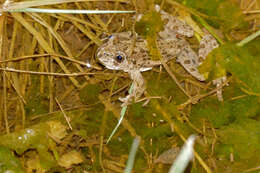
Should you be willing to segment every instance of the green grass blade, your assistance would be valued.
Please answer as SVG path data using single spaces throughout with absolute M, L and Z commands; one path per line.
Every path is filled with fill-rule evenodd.
M 120 117 L 116 126 L 113 130 L 107 141 L 107 145 L 115 133 L 122 122 L 127 109 L 127 105 L 125 106 L 123 106 L 120 113 Z M 133 82 L 129 90 L 129 94 L 131 94 L 133 89 Z
M 183 147 L 182 148 L 179 154 L 174 162 L 171 167 L 169 173 L 183 173 L 188 165 L 189 161 L 193 158 L 193 147 L 196 137 L 195 135 L 191 135 L 187 140 Z
M 136 137 L 133 142 L 131 148 L 127 163 L 126 167 L 124 171 L 124 173 L 131 173 L 133 168 L 135 157 L 137 150 L 141 140 L 140 137 Z

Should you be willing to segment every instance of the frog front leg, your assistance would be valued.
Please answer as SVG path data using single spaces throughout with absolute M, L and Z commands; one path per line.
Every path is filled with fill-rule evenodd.
M 182 47 L 182 48 L 178 56 L 177 57 L 177 62 L 179 62 L 185 69 L 185 70 L 197 79 L 204 82 L 205 78 L 202 74 L 200 74 L 198 70 L 198 66 L 200 65 L 200 60 L 196 53 L 192 50 L 189 44 L 184 40 L 183 39 L 180 43 L 180 47 Z
M 133 80 L 132 85 L 132 89 L 129 94 L 124 98 L 119 98 L 119 100 L 123 102 L 122 107 L 127 105 L 131 103 L 133 100 L 134 98 L 134 101 L 138 100 L 142 95 L 144 92 L 146 88 L 145 83 L 145 81 L 140 71 L 141 70 L 133 70 L 128 72 L 130 76 L 131 79 Z

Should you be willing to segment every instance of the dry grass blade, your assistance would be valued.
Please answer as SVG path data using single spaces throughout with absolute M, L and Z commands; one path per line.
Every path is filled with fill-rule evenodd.
M 28 8 L 31 7 L 47 5 L 62 4 L 67 3 L 82 2 L 86 2 L 97 1 L 97 0 L 48 0 L 40 1 L 37 0 L 33 1 L 28 1 L 18 2 L 10 3 L 2 5 L 0 12 L 16 9 Z M 119 2 L 126 3 L 129 1 L 127 0 L 110 0 L 108 1 L 114 1 Z M 100 1 L 102 1 L 107 2 L 108 0 L 98 0 Z
M 87 28 L 89 27 L 84 26 L 86 27 L 84 27 L 76 22 L 74 21 L 71 22 L 82 32 L 95 43 L 100 46 L 102 43 L 102 41 L 92 32 L 91 31 L 91 30 Z
M 51 33 L 58 42 L 62 48 L 69 57 L 73 57 L 73 56 L 70 50 L 67 46 L 66 44 L 60 35 L 47 23 L 37 14 L 33 13 L 31 14 L 27 14 L 30 16 L 36 21 L 38 22 L 47 28 L 50 33 Z M 80 65 L 76 64 L 75 65 L 77 69 L 78 67 L 78 70 L 82 72 L 84 71 L 81 67 Z M 88 80 L 87 76 L 86 79 Z
M 71 15 L 67 14 L 62 14 L 56 15 L 52 14 L 50 15 L 61 20 L 66 21 L 72 21 L 80 23 L 90 27 L 96 31 L 102 31 L 103 29 L 89 22 L 87 22 L 87 21 Z
M 50 54 L 55 52 L 49 45 L 47 42 L 39 32 L 30 24 L 23 18 L 21 14 L 17 13 L 12 13 L 12 16 L 18 21 L 33 35 L 34 35 L 37 40 L 43 49 Z M 55 61 L 57 62 L 64 72 L 70 74 L 70 72 L 64 64 L 58 57 L 54 57 Z M 71 77 L 69 77 L 69 78 L 76 87 L 78 88 L 80 87 L 79 83 L 75 78 Z

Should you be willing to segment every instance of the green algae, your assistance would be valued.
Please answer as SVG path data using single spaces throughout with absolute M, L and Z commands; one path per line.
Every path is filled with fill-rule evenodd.
M 24 153 L 26 151 L 30 149 L 36 149 L 38 152 L 40 159 L 41 164 L 43 168 L 48 169 L 52 168 L 55 164 L 55 162 L 52 155 L 48 152 L 49 140 L 47 132 L 49 131 L 49 127 L 46 123 L 42 123 L 29 128 L 25 129 L 15 132 L 1 136 L 0 137 L 0 145 L 8 148 L 15 151 L 16 153 L 20 155 Z
M 147 84 L 147 90 L 146 90 L 150 96 L 161 96 L 163 100 L 171 96 L 174 98 L 173 102 L 177 105 L 186 101 L 187 97 L 181 90 L 177 85 L 173 79 L 165 72 L 160 73 L 150 72 L 145 72 L 147 73 L 143 73 L 145 78 L 146 78 Z
M 102 117 L 104 114 L 104 106 L 101 104 L 97 104 L 93 109 L 84 111 L 77 111 L 73 113 L 73 119 L 71 123 L 74 128 L 81 131 L 78 132 L 82 133 L 82 135 L 92 134 L 99 133 Z M 109 118 L 110 117 L 113 115 L 109 114 Z
M 216 98 L 217 97 L 209 97 L 197 104 L 192 107 L 191 113 L 192 115 L 190 119 L 192 123 L 196 124 L 197 126 L 201 126 L 204 118 L 205 121 L 206 120 L 210 121 L 215 128 L 218 128 L 222 126 L 227 125 L 233 122 L 238 119 L 242 119 L 246 118 L 251 117 L 251 118 L 256 117 L 260 114 L 260 110 L 259 101 L 258 97 L 254 96 L 246 96 L 244 97 L 239 99 L 231 100 L 227 100 L 223 102 L 219 102 Z
M 224 1 L 224 0 L 218 4 L 218 7 L 216 11 L 217 14 L 215 15 L 219 18 L 223 21 L 224 21 L 221 25 L 223 30 L 227 31 L 233 29 L 244 28 L 248 26 L 248 24 L 245 20 L 245 16 L 240 8 L 238 3 L 234 3 L 230 1 Z
M 260 92 L 260 65 L 259 56 L 253 56 L 249 50 L 250 47 L 245 46 L 243 47 L 239 47 L 232 43 L 227 43 L 222 45 L 218 48 L 214 49 L 209 55 L 204 63 L 200 67 L 200 71 L 203 73 L 210 71 L 210 75 L 213 79 L 224 75 L 224 73 L 217 73 L 220 71 L 226 71 L 232 74 L 232 75 L 236 80 L 238 85 L 248 93 L 252 93 L 253 95 Z M 250 46 L 257 44 L 253 42 Z M 223 70 L 217 70 L 221 68 Z
M 223 157 L 221 158 L 227 160 L 230 158 L 230 154 L 232 153 L 234 157 L 234 159 L 238 162 L 245 161 L 247 162 L 249 167 L 254 166 L 256 166 L 258 162 L 259 164 L 260 158 L 255 152 L 259 150 L 260 148 L 260 136 L 259 132 L 260 128 L 260 123 L 257 121 L 250 119 L 244 118 L 246 119 L 241 119 L 237 121 L 236 121 L 228 126 L 225 126 L 220 129 L 216 131 L 220 141 L 217 147 L 216 148 L 216 153 L 218 157 Z
M 239 7 L 239 4 L 231 1 L 221 0 L 202 0 L 198 1 L 194 0 L 190 0 L 186 1 L 187 0 L 183 1 L 187 6 L 195 9 L 213 18 L 214 16 L 214 20 L 208 20 L 209 23 L 216 26 L 220 27 L 223 30 L 227 32 L 233 29 L 242 29 L 246 27 L 248 27 L 248 22 L 245 21 L 245 16 L 242 11 Z
M 49 108 L 48 107 L 47 101 L 48 103 L 47 97 L 42 95 L 38 93 L 34 95 L 31 95 L 30 93 L 30 98 L 26 105 L 25 106 L 26 115 L 28 116 L 42 114 L 47 113 Z
M 102 118 L 104 114 L 104 106 L 101 104 L 96 104 L 96 105 L 90 108 L 91 109 L 82 110 L 82 109 L 70 111 L 66 111 L 67 116 L 69 117 L 71 126 L 73 127 L 73 131 L 71 132 L 76 139 L 90 141 L 94 140 L 93 141 L 97 140 L 96 143 L 99 140 L 94 137 L 92 137 L 96 135 L 99 136 L 101 129 L 105 127 L 101 126 L 102 122 Z M 101 169 L 99 161 L 99 149 L 98 149 L 95 144 L 93 147 L 94 148 L 90 147 L 94 151 L 95 159 L 95 164 L 87 159 L 81 166 L 86 168 L 91 171 L 97 170 L 97 172 L 101 172 Z M 105 131 L 105 135 L 108 136 L 111 131 L 116 123 L 116 120 L 111 112 L 108 112 L 108 119 L 106 123 L 107 125 L 104 130 Z M 62 113 L 54 113 L 49 116 L 43 117 L 39 120 L 37 120 L 41 122 L 44 121 L 48 121 L 49 119 L 54 120 L 58 120 L 64 123 L 66 123 L 66 122 Z M 88 147 L 82 147 L 81 149 L 88 155 L 90 154 L 89 151 Z M 116 145 L 115 146 L 115 153 L 117 153 L 117 148 L 118 150 L 120 145 L 122 148 L 126 147 L 118 144 Z M 40 161 L 46 161 L 47 158 L 43 157 Z M 55 170 L 58 165 L 56 164 L 51 170 Z M 80 141 L 74 141 L 72 143 L 76 143 Z M 124 151 L 119 153 L 123 155 Z M 68 134 L 68 138 L 70 138 L 69 136 Z M 91 138 L 95 138 L 95 140 L 93 139 Z
M 25 171 L 22 166 L 19 160 L 19 159 L 16 158 L 10 149 L 6 148 L 7 147 L 0 146 L 0 172 L 3 173 L 8 173 L 6 172 L 15 173 L 25 173 Z
M 224 104 L 220 102 L 214 97 L 212 98 L 208 98 L 198 104 L 194 105 L 192 108 L 191 114 L 192 116 L 190 119 L 192 123 L 197 125 L 198 126 L 202 126 L 203 120 L 209 120 L 214 127 L 217 128 L 223 125 L 231 123 L 229 122 L 234 118 L 233 116 L 230 112 L 228 105 Z
M 79 95 L 81 102 L 85 104 L 93 104 L 99 101 L 98 96 L 99 92 L 100 94 L 101 88 L 100 84 L 89 84 L 87 85 L 83 88 L 80 90 Z
M 47 129 L 49 129 L 47 124 L 43 123 L 30 128 L 25 129 L 9 134 L 4 135 L 0 137 L 0 145 L 2 145 L 14 150 L 20 155 L 21 154 L 25 151 L 29 149 L 33 149 L 37 148 L 39 144 L 38 142 L 41 141 L 41 144 L 39 145 L 47 145 L 48 143 L 48 137 L 46 132 L 49 130 Z
M 26 98 L 27 104 L 25 104 L 26 117 L 27 116 L 36 115 L 46 113 L 49 111 L 49 105 L 48 107 L 49 102 L 48 97 L 48 91 L 45 91 L 42 94 L 40 91 L 40 87 L 39 82 L 40 84 L 40 79 L 35 76 L 32 76 L 31 78 L 32 84 L 31 82 L 30 88 L 26 93 Z M 45 79 L 46 81 L 47 84 L 47 79 Z M 44 89 L 46 90 L 46 88 Z
M 258 93 L 260 92 L 260 76 L 259 78 L 260 72 L 259 68 L 260 64 L 260 61 L 256 61 L 257 57 L 255 57 L 251 56 L 250 52 L 246 49 L 246 47 L 241 48 L 236 46 L 232 44 L 226 44 L 228 45 L 224 45 L 218 50 L 221 51 L 218 55 L 222 54 L 224 56 L 219 56 L 219 58 L 217 62 L 228 71 L 237 79 L 238 79 L 238 83 L 241 87 L 253 92 Z
M 259 97 L 251 95 L 245 95 L 240 89 L 235 82 L 231 82 L 229 86 L 224 89 L 224 102 L 219 102 L 214 96 L 205 98 L 197 104 L 193 106 L 191 111 L 190 122 L 198 127 L 203 127 L 204 122 L 209 122 L 215 129 L 217 136 L 217 142 L 214 149 L 214 157 L 217 161 L 216 164 L 220 173 L 227 169 L 233 170 L 230 172 L 241 172 L 241 170 L 248 169 L 251 167 L 256 167 L 260 159 L 259 155 L 251 154 L 255 151 L 259 150 L 259 141 L 260 137 L 258 132 L 259 130 L 259 121 L 253 120 L 258 118 L 260 114 Z M 207 159 L 210 149 L 208 145 L 202 148 L 197 145 L 196 150 L 205 159 Z M 214 139 L 209 135 L 207 139 L 211 145 Z M 230 162 L 231 154 L 235 161 L 236 162 Z M 249 146 L 250 150 L 246 150 Z
M 169 139 L 177 137 L 176 143 L 182 145 L 182 142 L 180 138 L 175 135 L 177 134 L 173 132 L 169 124 L 162 115 L 162 112 L 158 111 L 155 107 L 158 103 L 162 109 L 170 115 L 175 126 L 180 132 L 186 136 L 188 136 L 195 132 L 185 124 L 176 119 L 180 118 L 180 113 L 177 108 L 177 104 L 183 103 L 187 98 L 183 93 L 177 86 L 174 81 L 170 78 L 168 74 L 164 73 L 159 74 L 154 72 L 150 72 L 143 75 L 147 80 L 147 93 L 151 96 L 159 96 L 162 98 L 151 99 L 149 104 L 144 107 L 141 103 L 134 103 L 129 106 L 128 115 L 129 113 L 129 121 L 134 123 L 137 134 L 140 134 L 144 140 L 147 151 L 152 152 L 157 151 L 161 152 L 169 147 L 168 143 Z M 153 122 L 154 126 L 151 128 L 144 128 L 144 124 L 148 124 Z M 153 145 L 149 145 L 149 139 L 153 139 Z M 171 102 L 166 99 L 170 97 L 175 97 Z
M 163 28 L 163 21 L 162 21 L 160 13 L 159 13 L 155 11 L 149 11 L 149 12 L 144 14 L 141 19 L 140 21 L 136 22 L 135 26 L 135 30 L 138 34 L 142 36 L 147 40 L 149 52 L 150 55 L 153 60 L 159 60 L 161 59 L 161 55 L 159 49 L 158 51 L 157 42 L 157 33 L 161 31 Z
M 260 102 L 259 97 L 255 96 L 247 96 L 233 101 L 231 102 L 232 106 L 231 107 L 230 112 L 238 118 L 242 117 L 243 118 L 257 118 L 260 114 L 260 105 L 259 107 Z
M 150 11 L 146 13 L 142 16 L 142 17 L 140 21 L 136 22 L 135 27 L 135 31 L 140 35 L 146 38 L 150 36 L 150 37 L 159 32 L 163 29 L 163 21 L 162 21 L 160 13 L 159 13 L 155 11 Z

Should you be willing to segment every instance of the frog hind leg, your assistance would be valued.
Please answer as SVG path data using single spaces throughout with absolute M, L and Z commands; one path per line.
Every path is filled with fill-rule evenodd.
M 205 59 L 206 59 L 206 56 L 214 49 L 218 47 L 219 47 L 219 45 L 216 40 L 212 35 L 208 34 L 204 35 L 200 42 L 199 51 L 199 56 L 200 60 Z M 224 76 L 217 78 L 212 81 L 215 86 L 218 87 L 227 80 L 226 76 Z M 223 101 L 223 98 L 222 89 L 218 89 L 220 90 L 217 90 L 217 97 L 219 101 Z M 201 62 L 199 62 L 199 65 L 203 63 Z
M 207 34 L 205 35 L 204 35 L 200 42 L 198 54 L 200 58 L 199 65 L 202 64 L 202 59 L 205 60 L 207 56 L 211 51 L 219 46 L 216 40 L 212 35 L 208 34 Z
M 162 10 L 160 10 L 161 15 L 162 19 L 163 20 L 165 24 L 164 26 L 164 30 L 160 32 L 159 33 L 160 36 L 165 39 L 171 39 L 176 38 L 176 34 L 179 35 L 188 37 L 192 37 L 194 34 L 194 32 L 191 26 L 189 26 L 186 22 L 179 19 L 175 16 L 173 16 L 170 14 Z
M 199 58 L 196 53 L 192 50 L 188 44 L 183 44 L 182 50 L 181 50 L 179 55 L 177 57 L 177 62 L 178 62 L 193 76 L 197 79 L 204 82 L 205 78 L 202 74 L 200 74 L 198 70 L 199 62 Z

